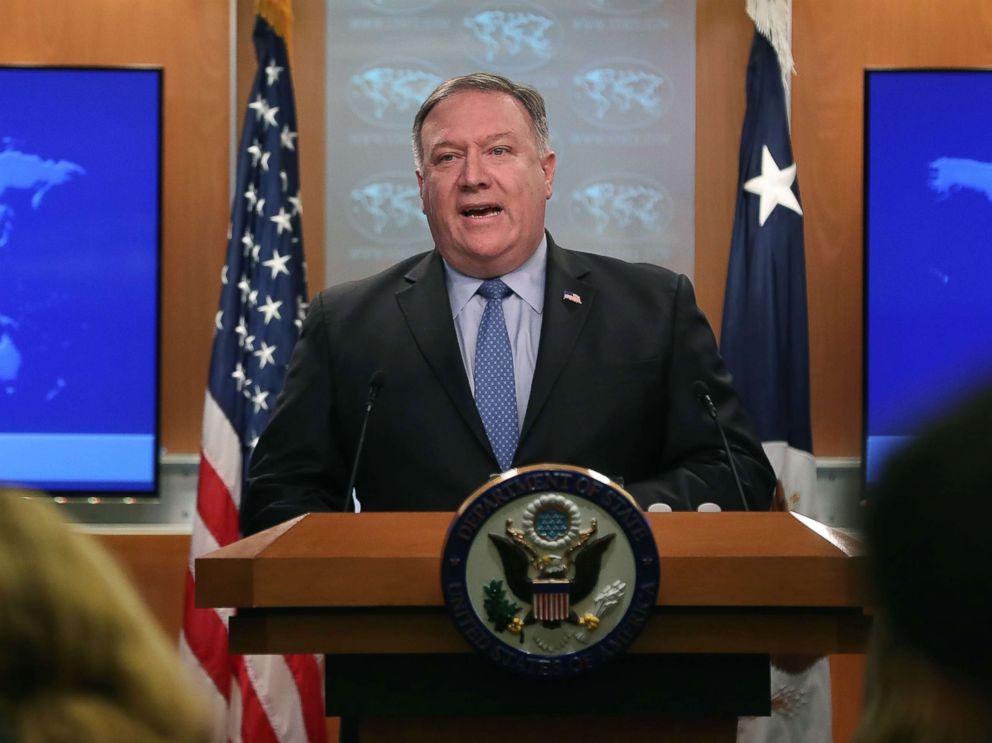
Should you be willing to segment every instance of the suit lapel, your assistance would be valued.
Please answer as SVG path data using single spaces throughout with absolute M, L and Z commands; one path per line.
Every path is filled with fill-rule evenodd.
M 548 256 L 546 274 L 544 311 L 539 348 L 530 395 L 521 434 L 521 447 L 554 388 L 556 381 L 567 362 L 588 316 L 596 295 L 595 289 L 582 281 L 589 270 L 582 262 L 580 257 L 559 248 L 548 233 Z M 564 299 L 566 293 L 577 295 L 581 303 Z
M 405 275 L 409 285 L 397 293 L 396 298 L 411 333 L 424 357 L 459 413 L 485 450 L 495 459 L 469 386 L 456 335 L 446 288 L 443 264 L 436 250 L 428 254 Z

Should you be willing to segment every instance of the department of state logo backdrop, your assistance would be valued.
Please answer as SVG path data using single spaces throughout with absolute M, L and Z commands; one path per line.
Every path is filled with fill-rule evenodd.
M 388 15 L 406 15 L 420 13 L 429 10 L 437 4 L 437 0 L 362 0 L 362 4 L 368 8 L 377 12 Z
M 569 209 L 573 221 L 579 229 L 603 241 L 643 242 L 656 239 L 671 224 L 673 213 L 673 199 L 660 184 L 648 177 L 632 173 L 612 173 L 599 176 L 583 183 L 572 192 L 569 202 Z
M 428 238 L 428 231 L 417 184 L 411 173 L 377 173 L 351 188 L 348 218 L 352 226 L 367 239 L 379 244 L 407 244 Z
M 561 26 L 548 11 L 536 5 L 528 3 L 499 3 L 486 6 L 463 19 L 464 44 L 467 55 L 484 69 L 493 69 L 500 72 L 521 72 L 535 69 L 547 63 L 554 57 L 561 43 Z
M 651 65 L 635 60 L 613 60 L 587 66 L 573 76 L 570 99 L 574 109 L 583 119 L 599 128 L 618 130 L 638 129 L 652 125 L 662 118 L 671 107 L 674 95 L 671 83 L 666 76 Z
M 649 618 L 657 599 L 660 569 L 654 537 L 640 507 L 620 486 L 594 471 L 571 466 L 546 464 L 513 469 L 480 488 L 462 506 L 449 529 L 442 557 L 442 591 L 456 626 L 477 651 L 500 666 L 529 675 L 564 676 L 588 670 L 623 653 Z
M 405 58 L 380 59 L 363 67 L 351 75 L 348 91 L 348 101 L 353 112 L 365 121 L 381 129 L 409 130 L 416 112 L 423 101 L 443 79 L 435 68 L 420 60 Z
M 642 14 L 649 10 L 653 10 L 657 11 L 666 0 L 585 0 L 586 5 L 595 10 L 606 14 L 615 15 L 637 15 Z

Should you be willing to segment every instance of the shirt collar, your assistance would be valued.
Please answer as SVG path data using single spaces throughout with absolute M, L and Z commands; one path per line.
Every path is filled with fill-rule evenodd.
M 545 235 L 533 254 L 518 268 L 500 277 L 510 289 L 540 315 L 543 311 L 544 292 L 546 271 L 547 239 Z M 449 301 L 453 317 L 457 317 L 482 284 L 482 280 L 462 274 L 443 260 L 445 271 Z

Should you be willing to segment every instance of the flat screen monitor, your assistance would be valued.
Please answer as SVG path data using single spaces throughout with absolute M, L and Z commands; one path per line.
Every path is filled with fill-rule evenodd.
M 867 71 L 865 82 L 865 290 L 864 463 L 866 483 L 872 482 L 889 456 L 949 406 L 992 381 L 992 129 L 992 70 L 901 69 Z
M 64 495 L 155 496 L 157 492 L 162 118 L 162 71 L 158 68 L 0 67 L 0 481 Z

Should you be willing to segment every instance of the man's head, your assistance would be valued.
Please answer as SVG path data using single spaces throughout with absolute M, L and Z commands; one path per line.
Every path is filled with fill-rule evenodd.
M 870 495 L 867 536 L 872 555 L 873 576 L 878 596 L 897 644 L 920 655 L 948 676 L 964 679 L 987 695 L 992 694 L 992 640 L 989 633 L 992 617 L 992 541 L 988 533 L 992 513 L 992 390 L 970 399 L 892 458 Z
M 548 128 L 543 99 L 535 90 L 489 73 L 477 73 L 445 81 L 428 97 L 416 115 L 413 130 L 413 145 L 422 205 L 437 248 L 448 263 L 460 272 L 482 278 L 502 275 L 517 268 L 530 257 L 543 236 L 546 201 L 551 197 L 556 157 L 548 148 Z

